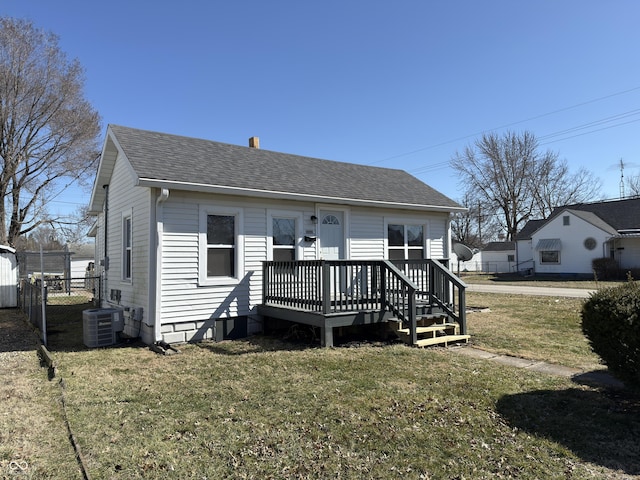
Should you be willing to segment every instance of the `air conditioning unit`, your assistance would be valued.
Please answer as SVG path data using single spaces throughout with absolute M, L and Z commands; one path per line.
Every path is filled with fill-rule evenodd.
M 102 309 L 91 309 L 83 311 L 83 341 L 86 346 L 91 348 L 108 346 L 116 344 L 118 340 L 117 332 L 122 331 L 124 327 L 123 314 L 121 309 L 111 308 L 104 308 Z

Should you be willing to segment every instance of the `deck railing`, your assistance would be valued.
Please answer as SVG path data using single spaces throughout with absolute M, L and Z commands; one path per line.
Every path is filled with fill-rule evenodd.
M 465 297 L 465 284 L 438 261 L 432 259 L 403 261 L 367 260 L 268 261 L 263 263 L 263 304 L 320 313 L 326 315 L 358 311 L 389 310 L 408 324 L 410 329 L 415 333 L 415 315 L 417 302 L 439 307 L 460 325 L 461 333 L 466 334 Z

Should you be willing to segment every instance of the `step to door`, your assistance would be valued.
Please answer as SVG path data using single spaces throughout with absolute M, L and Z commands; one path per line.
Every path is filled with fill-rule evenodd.
M 443 324 L 435 324 L 428 326 L 417 326 L 416 329 L 417 334 L 423 334 L 436 332 L 441 332 L 449 329 L 454 331 L 456 334 L 458 329 L 458 324 L 454 323 L 445 323 Z M 410 328 L 400 328 L 395 332 L 410 335 Z
M 416 346 L 421 347 L 436 345 L 442 345 L 446 347 L 451 343 L 458 343 L 462 342 L 467 343 L 471 335 L 445 335 L 447 336 L 434 337 L 436 338 L 421 339 L 416 342 Z

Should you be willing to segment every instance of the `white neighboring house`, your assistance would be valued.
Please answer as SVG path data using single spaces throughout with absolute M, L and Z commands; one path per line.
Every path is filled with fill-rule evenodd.
M 460 272 L 506 273 L 515 272 L 516 258 L 516 242 L 490 242 L 481 250 L 474 250 L 473 257 L 469 260 L 459 262 L 459 266 Z M 451 268 L 454 272 L 458 273 L 458 258 L 454 250 L 451 259 Z
M 74 279 L 85 278 L 89 266 L 95 262 L 95 246 L 92 244 L 78 244 L 68 246 L 68 250 L 70 250 L 70 277 Z
M 633 269 L 640 268 L 640 198 L 625 199 L 572 205 L 556 208 L 548 219 L 530 221 L 517 236 L 518 270 L 522 272 L 530 270 L 536 273 L 569 274 L 593 274 L 592 260 L 600 258 L 614 258 L 621 269 Z
M 511 241 L 505 241 L 501 242 L 489 242 L 482 250 L 482 271 L 488 273 L 506 273 L 513 272 L 516 264 L 516 243 Z
M 262 278 L 263 260 L 365 259 L 448 259 L 450 255 L 450 215 L 466 209 L 404 171 L 309 158 L 259 149 L 255 137 L 249 140 L 253 148 L 109 125 L 88 210 L 96 217 L 95 239 L 96 273 L 103 275 L 103 307 L 127 308 L 132 312 L 130 330 L 139 334 L 144 342 L 178 342 L 243 337 L 262 328 L 257 311 L 262 299 Z

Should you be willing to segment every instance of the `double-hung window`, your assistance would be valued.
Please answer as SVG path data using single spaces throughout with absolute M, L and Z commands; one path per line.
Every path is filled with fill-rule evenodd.
M 289 261 L 296 260 L 296 241 L 297 237 L 296 232 L 296 218 L 280 218 L 274 217 L 272 220 L 272 235 L 273 261 Z
M 424 225 L 390 223 L 387 225 L 388 255 L 389 260 L 416 260 L 425 258 L 424 252 L 425 248 L 424 239 Z
M 236 251 L 235 216 L 229 215 L 214 215 L 207 215 L 207 230 L 206 234 L 207 242 L 207 277 L 236 277 L 235 265 Z
M 200 207 L 200 245 L 199 278 L 200 284 L 213 284 L 236 283 L 243 271 L 242 258 L 241 212 L 237 210 L 228 210 L 216 208 Z
M 269 251 L 268 256 L 268 260 L 279 261 L 292 261 L 300 259 L 302 255 L 300 240 L 302 234 L 303 216 L 301 212 L 280 210 L 268 210 L 267 215 L 267 220 L 268 224 L 267 228 L 268 246 Z
M 132 278 L 132 216 L 131 211 L 124 213 L 123 212 L 122 221 L 122 280 L 130 282 Z

